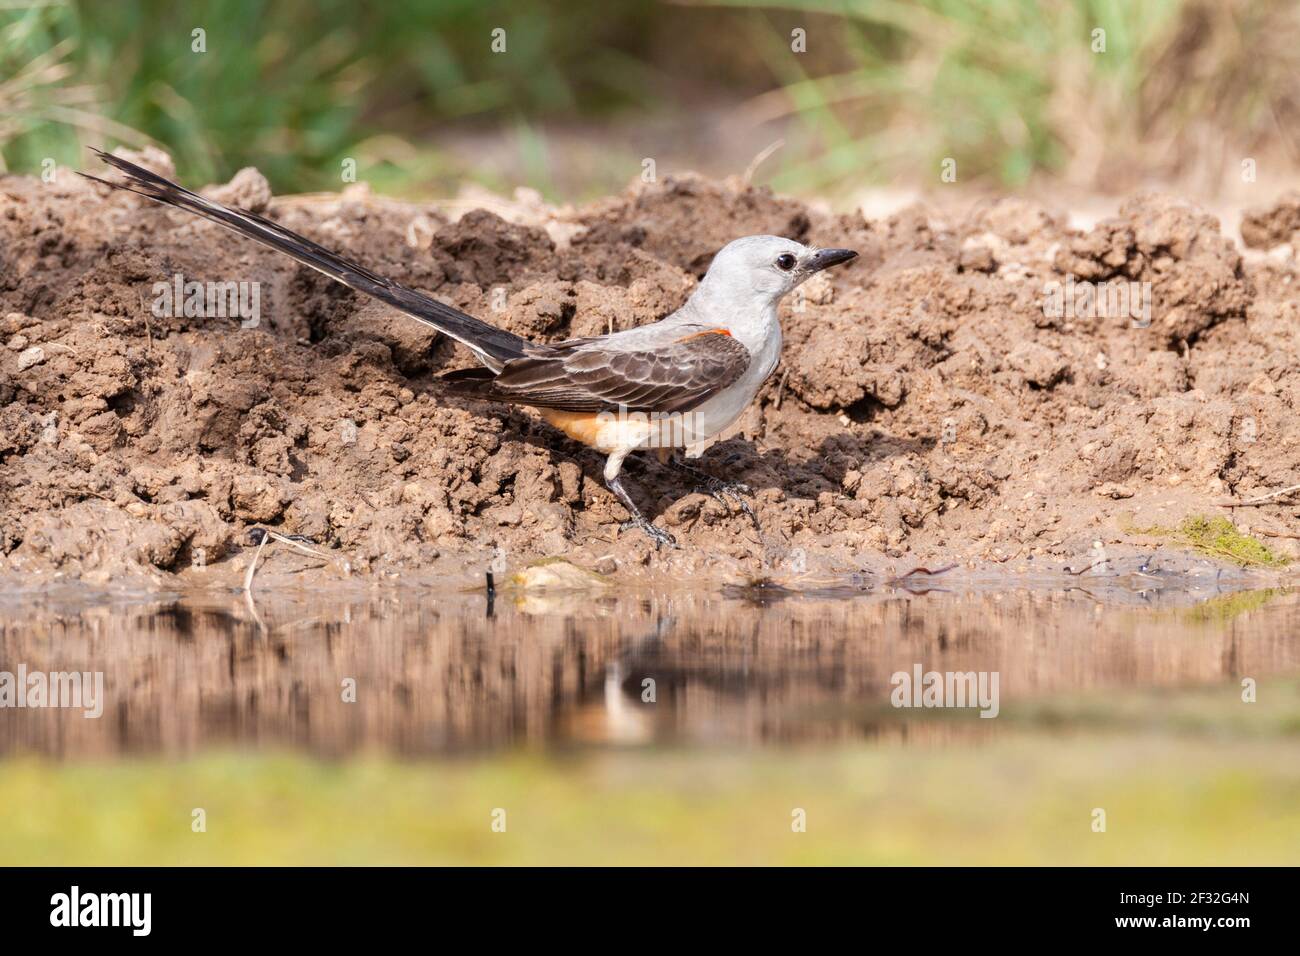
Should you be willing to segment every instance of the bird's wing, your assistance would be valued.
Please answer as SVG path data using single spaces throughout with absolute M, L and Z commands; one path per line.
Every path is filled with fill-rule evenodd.
M 620 408 L 630 411 L 685 412 L 737 381 L 749 366 L 752 357 L 746 347 L 721 328 L 692 331 L 658 345 L 629 346 L 613 338 L 578 339 L 549 346 L 533 346 L 525 357 L 507 362 L 503 370 L 493 377 L 483 368 L 443 377 L 451 391 L 497 401 L 568 411 L 597 411 Z

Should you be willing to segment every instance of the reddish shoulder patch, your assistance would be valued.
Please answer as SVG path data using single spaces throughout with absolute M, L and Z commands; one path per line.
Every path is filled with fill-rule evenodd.
M 731 336 L 730 330 L 722 328 L 711 329 L 691 334 L 677 340 L 677 342 L 684 342 L 705 335 L 720 335 Z

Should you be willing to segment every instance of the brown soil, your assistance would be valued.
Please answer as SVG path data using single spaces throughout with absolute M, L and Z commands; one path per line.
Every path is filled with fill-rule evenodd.
M 309 537 L 361 573 L 435 579 L 556 554 L 607 572 L 732 577 L 966 564 L 1045 569 L 1144 548 L 1158 541 L 1133 529 L 1174 525 L 1188 513 L 1225 513 L 1215 503 L 1300 483 L 1295 262 L 1289 247 L 1244 256 L 1211 216 L 1164 196 L 1137 197 L 1090 231 L 1070 229 L 1063 215 L 1011 198 L 954 215 L 915 206 L 883 222 L 821 212 L 740 183 L 671 178 L 573 211 L 516 202 L 506 218 L 478 209 L 453 222 L 435 209 L 381 201 L 358 188 L 317 202 L 272 199 L 261 177 L 248 170 L 218 191 L 374 268 L 533 339 L 555 340 L 651 321 L 679 307 L 719 246 L 740 235 L 769 232 L 861 252 L 857 263 L 810 283 L 783 311 L 787 346 L 781 365 L 734 433 L 704 454 L 703 468 L 753 487 L 763 535 L 734 507 L 692 491 L 684 478 L 650 460 L 627 469 L 634 494 L 684 547 L 657 553 L 638 532 L 617 532 L 625 513 L 599 481 L 600 458 L 560 438 L 529 414 L 440 396 L 434 376 L 472 361 L 428 329 L 272 252 L 211 225 L 59 171 L 54 184 L 11 175 L 0 180 L 0 571 L 34 577 L 59 573 L 96 582 L 140 574 L 155 581 L 236 572 L 247 559 L 246 529 L 260 524 Z M 244 329 L 237 318 L 160 318 L 150 314 L 154 284 L 182 272 L 187 281 L 260 281 L 261 324 Z M 1056 317 L 1043 307 L 1045 282 L 1075 280 L 1151 283 L 1151 326 L 1137 328 L 1128 315 Z M 1291 554 L 1300 525 L 1289 507 L 1238 509 L 1237 521 Z M 1247 218 L 1253 245 L 1287 242 L 1296 225 L 1293 205 Z M 168 173 L 166 156 L 143 160 Z

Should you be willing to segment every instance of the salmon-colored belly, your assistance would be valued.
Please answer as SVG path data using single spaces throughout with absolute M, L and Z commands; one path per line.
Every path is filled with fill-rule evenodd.
M 573 412 L 539 408 L 538 412 L 543 419 L 576 441 L 606 453 L 644 448 L 671 448 L 684 446 L 682 430 L 679 423 L 671 417 L 663 420 L 651 417 L 645 413 L 631 413 L 625 416 L 614 413 Z
M 596 412 L 572 412 L 543 408 L 536 409 L 542 418 L 572 439 L 588 446 L 599 447 L 601 423 Z

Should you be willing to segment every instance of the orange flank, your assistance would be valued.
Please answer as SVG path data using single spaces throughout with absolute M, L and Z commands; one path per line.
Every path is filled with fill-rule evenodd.
M 684 342 L 705 335 L 722 335 L 731 336 L 730 330 L 722 328 L 718 328 L 703 331 L 691 334 L 674 341 L 679 342 Z
M 638 447 L 650 447 L 656 449 L 662 463 L 673 447 L 681 447 L 682 423 L 670 415 L 660 420 L 654 412 L 637 411 L 626 417 L 609 412 L 577 412 L 543 408 L 535 409 L 542 419 L 574 440 L 602 452 Z
M 600 423 L 597 412 L 574 412 L 543 408 L 536 409 L 544 420 L 574 440 L 588 446 L 595 447 L 598 441 Z

